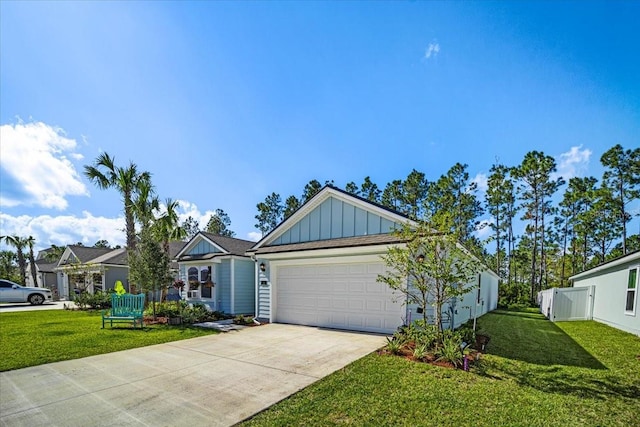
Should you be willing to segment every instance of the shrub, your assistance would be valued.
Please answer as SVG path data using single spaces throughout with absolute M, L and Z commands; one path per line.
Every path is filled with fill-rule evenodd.
M 427 323 L 423 320 L 418 320 L 403 328 L 402 333 L 405 341 L 411 341 L 415 342 L 416 346 L 425 345 L 428 349 L 433 348 L 437 338 L 437 326 Z
M 391 338 L 387 337 L 386 336 L 387 344 L 385 348 L 392 354 L 396 355 L 400 354 L 401 350 L 405 343 L 401 340 L 397 339 L 398 338 L 394 335 L 395 336 Z
M 233 323 L 239 325 L 250 325 L 254 324 L 253 317 L 249 316 L 238 315 L 233 319 Z

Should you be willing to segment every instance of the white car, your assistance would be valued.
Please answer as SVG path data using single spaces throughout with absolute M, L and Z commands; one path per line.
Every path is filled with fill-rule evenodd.
M 33 305 L 40 305 L 47 301 L 52 301 L 52 295 L 49 289 L 38 287 L 28 287 L 22 286 L 8 280 L 0 279 L 0 302 L 4 302 L 21 303 L 28 302 Z

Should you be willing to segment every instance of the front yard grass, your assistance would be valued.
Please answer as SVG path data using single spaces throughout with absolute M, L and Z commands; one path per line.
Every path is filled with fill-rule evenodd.
M 331 375 L 272 407 L 242 425 L 248 426 L 297 425 L 391 425 L 560 426 L 640 426 L 640 338 L 595 322 L 573 322 L 551 323 L 538 313 L 497 311 L 482 317 L 479 322 L 480 329 L 492 337 L 480 364 L 467 372 L 412 362 L 399 357 L 372 354 Z
M 0 314 L 0 371 L 5 371 L 53 362 L 78 358 L 185 339 L 216 333 L 212 330 L 189 327 L 171 327 L 164 325 L 145 326 L 143 330 L 130 328 L 125 324 L 121 324 L 117 327 L 101 329 L 102 324 L 100 312 L 81 311 L 46 310 L 42 311 L 13 312 Z

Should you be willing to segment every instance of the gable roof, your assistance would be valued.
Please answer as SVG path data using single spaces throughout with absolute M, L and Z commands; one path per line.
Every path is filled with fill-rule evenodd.
M 381 234 L 340 238 L 320 240 L 297 243 L 268 246 L 264 246 L 260 248 L 250 250 L 258 255 L 263 254 L 287 252 L 294 252 L 310 250 L 329 249 L 382 245 L 401 243 L 404 241 L 392 233 Z
M 211 233 L 200 231 L 189 242 L 185 243 L 179 251 L 175 254 L 174 258 L 180 260 L 210 259 L 216 256 L 230 255 L 245 256 L 246 252 L 256 243 L 254 242 L 236 238 L 218 235 Z M 195 246 L 195 242 L 199 240 L 204 240 L 210 243 L 220 249 L 221 253 L 216 253 L 197 255 L 186 255 L 185 252 Z
M 259 241 L 252 246 L 249 252 L 254 252 L 263 247 L 268 246 L 273 243 L 276 239 L 297 223 L 328 199 L 332 197 L 361 209 L 367 212 L 370 212 L 382 218 L 395 223 L 400 223 L 413 222 L 409 217 L 399 212 L 377 203 L 361 197 L 352 194 L 331 185 L 326 185 L 317 193 L 290 216 L 284 220 Z M 321 239 L 324 240 L 334 240 L 332 239 Z
M 602 263 L 597 266 L 572 276 L 568 278 L 571 281 L 602 272 L 614 267 L 624 264 L 629 262 L 640 261 L 640 250 L 636 250 L 627 254 Z
M 88 247 L 77 245 L 69 245 L 65 251 L 65 252 L 59 261 L 57 265 L 64 264 L 63 260 L 66 261 L 71 254 L 79 262 L 84 264 L 89 262 L 94 259 L 101 256 L 113 251 L 113 249 L 107 248 L 102 248 Z

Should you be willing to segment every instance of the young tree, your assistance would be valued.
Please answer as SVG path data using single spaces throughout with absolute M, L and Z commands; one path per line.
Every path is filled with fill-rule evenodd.
M 257 204 L 258 213 L 255 217 L 258 221 L 255 226 L 260 230 L 263 236 L 268 233 L 278 225 L 282 218 L 282 215 L 284 208 L 281 201 L 280 195 L 275 192 L 265 198 L 265 201 Z
M 378 281 L 386 284 L 392 289 L 399 291 L 406 296 L 408 304 L 416 304 L 422 308 L 423 320 L 427 322 L 427 307 L 432 306 L 434 310 L 435 324 L 440 334 L 443 330 L 443 306 L 471 291 L 473 287 L 467 285 L 475 282 L 479 266 L 477 259 L 469 254 L 457 241 L 444 225 L 420 221 L 417 225 L 405 224 L 394 233 L 406 244 L 391 246 L 382 258 L 388 269 L 386 273 L 378 276 Z
M 236 233 L 229 229 L 230 224 L 231 226 L 231 221 L 228 215 L 224 210 L 220 209 L 216 209 L 215 213 L 211 217 L 207 224 L 206 229 L 207 232 L 218 235 L 230 237 L 234 237 Z
M 126 245 L 128 250 L 135 249 L 136 241 L 135 222 L 133 200 L 136 193 L 140 187 L 141 183 L 150 181 L 151 176 L 149 172 L 139 172 L 137 166 L 131 162 L 126 168 L 115 166 L 114 159 L 106 152 L 99 155 L 93 165 L 86 165 L 84 168 L 84 173 L 87 178 L 101 189 L 114 188 L 121 194 L 123 201 L 125 217 Z
M 163 251 L 169 258 L 170 242 L 173 241 L 183 240 L 186 236 L 186 232 L 180 225 L 177 210 L 179 207 L 179 202 L 168 197 L 165 202 L 165 209 L 159 217 L 155 218 L 150 228 L 152 235 L 161 245 Z
M 602 155 L 601 162 L 606 169 L 603 175 L 603 182 L 605 186 L 612 189 L 616 193 L 615 202 L 618 220 L 622 230 L 622 247 L 625 254 L 628 252 L 626 243 L 627 237 L 627 233 L 626 224 L 631 220 L 631 216 L 626 209 L 626 207 L 630 201 L 640 199 L 640 148 L 624 150 L 620 144 L 617 144 Z
M 153 314 L 155 320 L 155 304 L 158 291 L 171 282 L 172 278 L 170 272 L 170 262 L 168 254 L 161 247 L 153 233 L 149 227 L 145 227 L 140 232 L 139 243 L 134 251 L 128 251 L 129 276 L 129 280 L 144 292 L 147 293 L 151 292 L 151 299 L 153 303 Z

